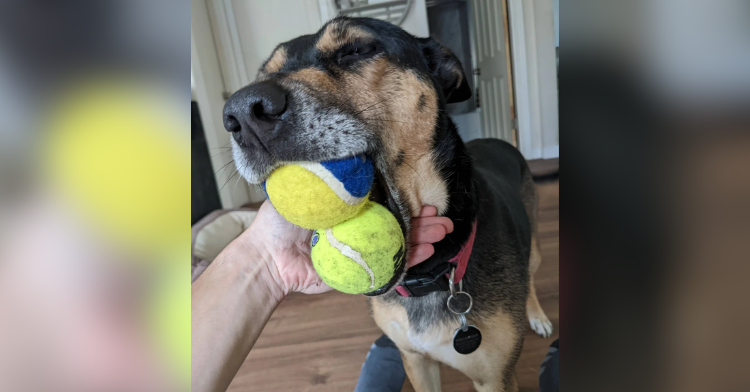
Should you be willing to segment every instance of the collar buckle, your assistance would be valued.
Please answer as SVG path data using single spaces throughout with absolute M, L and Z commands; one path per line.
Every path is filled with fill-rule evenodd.
M 412 276 L 408 275 L 403 279 L 402 287 L 408 292 L 409 296 L 420 297 L 436 291 L 449 291 L 449 284 L 447 275 L 453 267 L 450 263 L 443 263 L 432 270 L 422 274 Z

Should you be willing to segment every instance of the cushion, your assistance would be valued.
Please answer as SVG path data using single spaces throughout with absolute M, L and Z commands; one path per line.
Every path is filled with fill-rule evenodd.
M 257 210 L 247 209 L 238 209 L 234 210 L 217 210 L 208 215 L 195 224 L 192 228 L 192 282 L 197 278 L 229 243 L 239 236 L 242 232 L 248 228 L 257 215 Z

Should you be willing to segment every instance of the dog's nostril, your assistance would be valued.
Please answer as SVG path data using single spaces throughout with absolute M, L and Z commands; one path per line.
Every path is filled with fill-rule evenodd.
M 268 100 L 268 101 L 261 100 L 258 102 L 253 104 L 250 109 L 252 117 L 259 120 L 268 122 L 277 121 L 286 108 L 286 98 L 282 96 L 282 98 L 275 101 Z M 273 98 L 279 98 L 278 96 Z
M 265 113 L 262 101 L 254 104 L 251 108 L 252 116 L 257 119 L 267 119 L 268 115 Z
M 226 130 L 232 133 L 236 133 L 240 131 L 241 129 L 241 125 L 239 121 L 233 116 L 231 115 L 227 115 L 224 119 L 224 125 Z

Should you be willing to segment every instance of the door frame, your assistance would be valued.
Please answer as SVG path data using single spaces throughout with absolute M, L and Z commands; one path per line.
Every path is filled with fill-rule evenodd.
M 224 129 L 221 115 L 225 101 L 224 96 L 225 90 L 223 77 L 208 11 L 206 0 L 191 0 L 191 60 L 192 82 L 191 95 L 198 105 L 200 111 L 207 144 L 221 202 L 223 208 L 236 208 L 248 203 L 263 200 L 263 195 L 245 181 L 228 178 L 234 171 L 232 163 L 233 158 L 226 148 L 230 142 L 230 135 Z
M 527 160 L 559 158 L 559 135 L 557 69 L 554 54 L 554 21 L 550 18 L 549 22 L 550 26 L 546 26 L 546 18 L 543 26 L 537 24 L 538 17 L 546 15 L 553 5 L 550 0 L 507 0 L 511 47 L 512 76 L 514 83 L 515 102 L 519 148 Z M 546 5 L 545 1 L 549 2 L 549 10 L 545 9 Z M 552 52 L 546 53 L 547 48 Z M 541 45 L 543 52 L 539 51 Z M 551 48 L 546 47 L 551 43 Z

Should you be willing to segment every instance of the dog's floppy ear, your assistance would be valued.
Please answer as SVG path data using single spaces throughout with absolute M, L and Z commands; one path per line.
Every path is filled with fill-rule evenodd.
M 419 41 L 425 58 L 431 74 L 438 80 L 448 103 L 452 103 L 461 102 L 471 98 L 472 93 L 460 62 L 452 51 L 431 37 L 419 39 Z

